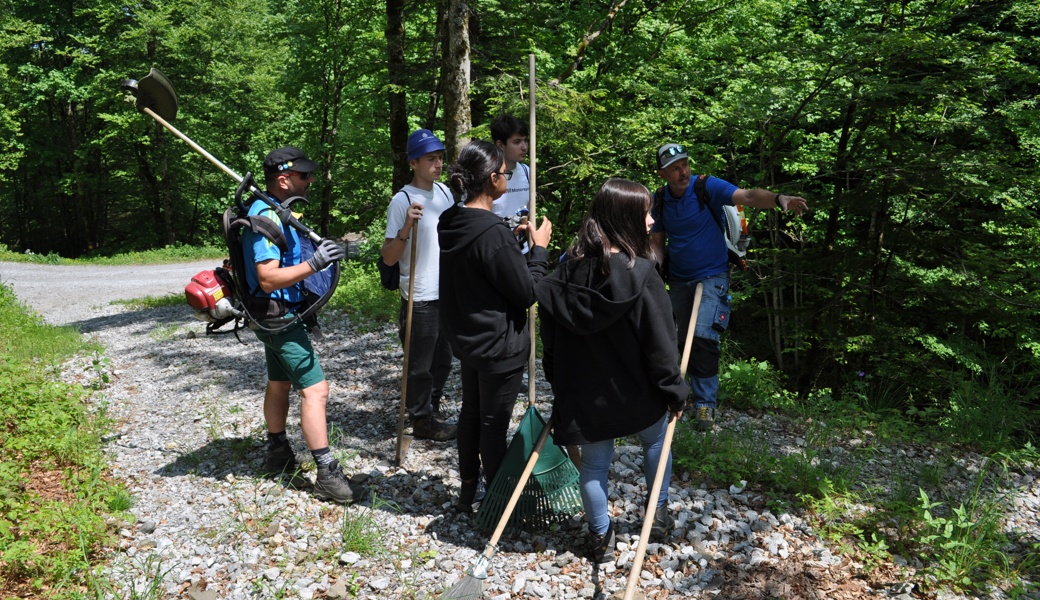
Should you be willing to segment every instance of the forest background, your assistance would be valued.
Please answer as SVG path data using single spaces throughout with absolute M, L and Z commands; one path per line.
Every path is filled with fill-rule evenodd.
M 607 176 L 629 177 L 655 189 L 654 148 L 667 141 L 686 145 L 693 169 L 738 183 L 806 197 L 812 211 L 800 220 L 775 211 L 748 211 L 754 239 L 749 271 L 733 276 L 736 317 L 724 351 L 747 365 L 766 360 L 796 394 L 890 413 L 994 447 L 1030 440 L 1037 427 L 1040 337 L 1037 241 L 1040 234 L 1040 8 L 1034 0 L 793 2 L 780 0 L 516 1 L 164 0 L 127 3 L 106 0 L 0 0 L 0 250 L 78 258 L 173 246 L 220 246 L 219 215 L 230 203 L 234 182 L 129 104 L 120 84 L 159 67 L 176 87 L 181 102 L 176 126 L 236 172 L 258 171 L 263 154 L 280 145 L 297 145 L 322 163 L 305 220 L 328 236 L 364 231 L 376 245 L 381 241 L 387 200 L 409 176 L 403 153 L 407 133 L 424 126 L 442 134 L 452 155 L 465 138 L 487 138 L 490 118 L 505 112 L 528 118 L 527 55 L 537 56 L 537 173 L 539 212 L 555 222 L 554 253 L 570 243 L 591 196 Z M 361 260 L 373 264 L 376 255 L 370 243 Z

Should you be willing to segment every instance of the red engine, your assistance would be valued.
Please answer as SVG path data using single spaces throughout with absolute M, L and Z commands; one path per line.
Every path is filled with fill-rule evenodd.
M 236 317 L 238 312 L 233 306 L 232 289 L 228 274 L 223 268 L 219 267 L 213 270 L 202 271 L 194 276 L 185 288 L 185 294 L 187 302 L 195 311 L 196 318 L 211 323 L 228 320 Z

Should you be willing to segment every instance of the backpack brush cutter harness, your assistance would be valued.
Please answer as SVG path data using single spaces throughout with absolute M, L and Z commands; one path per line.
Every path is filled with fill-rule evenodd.
M 694 183 L 695 196 L 702 207 L 709 210 L 714 220 L 722 231 L 727 250 L 728 262 L 741 271 L 747 271 L 746 253 L 750 243 L 750 236 L 746 219 L 743 213 L 742 207 L 727 205 L 722 206 L 722 211 L 716 211 L 712 205 L 706 189 L 707 176 L 702 174 L 697 177 Z M 656 190 L 654 197 L 654 206 L 660 206 L 660 211 L 662 226 L 664 223 L 664 211 L 665 185 Z M 663 276 L 667 276 L 667 271 L 663 269 Z
M 246 227 L 270 240 L 284 253 L 287 249 L 287 238 L 281 226 L 273 220 L 262 216 L 248 216 L 248 210 L 241 197 L 248 190 L 251 197 L 264 201 L 277 215 L 282 224 L 290 226 L 301 234 L 301 260 L 306 261 L 324 238 L 304 225 L 291 213 L 291 204 L 302 197 L 294 197 L 281 204 L 253 185 L 252 174 L 241 177 L 170 124 L 175 119 L 178 106 L 176 94 L 171 83 L 159 70 L 153 67 L 147 76 L 138 81 L 129 78 L 122 84 L 136 99 L 135 107 L 145 113 L 239 183 L 235 196 L 237 206 L 227 209 L 223 219 L 225 238 L 230 255 L 222 267 L 198 273 L 185 288 L 187 302 L 195 309 L 196 317 L 208 323 L 206 332 L 211 333 L 224 324 L 234 320 L 236 336 L 240 320 L 246 321 L 250 327 L 273 333 L 280 333 L 301 320 L 309 324 L 313 333 L 319 335 L 314 315 L 333 296 L 340 277 L 340 263 L 336 260 L 328 268 L 312 275 L 302 282 L 303 304 L 292 319 L 284 318 L 290 309 L 278 302 L 254 296 L 246 283 L 244 258 L 241 245 L 242 229 Z

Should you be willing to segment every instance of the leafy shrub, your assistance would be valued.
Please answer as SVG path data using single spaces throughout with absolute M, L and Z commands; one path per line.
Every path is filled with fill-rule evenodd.
M 783 388 L 783 376 L 768 361 L 759 361 L 753 359 L 739 360 L 720 366 L 719 378 L 720 382 L 718 396 L 719 401 L 740 409 L 789 408 L 793 405 L 793 395 Z

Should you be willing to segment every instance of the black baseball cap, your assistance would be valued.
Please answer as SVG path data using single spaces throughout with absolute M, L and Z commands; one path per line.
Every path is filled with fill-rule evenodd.
M 271 152 L 264 158 L 263 165 L 265 173 L 278 173 L 286 171 L 294 171 L 302 173 L 309 173 L 317 169 L 318 165 L 317 163 L 307 158 L 303 151 L 295 147 L 287 146 L 275 150 Z

